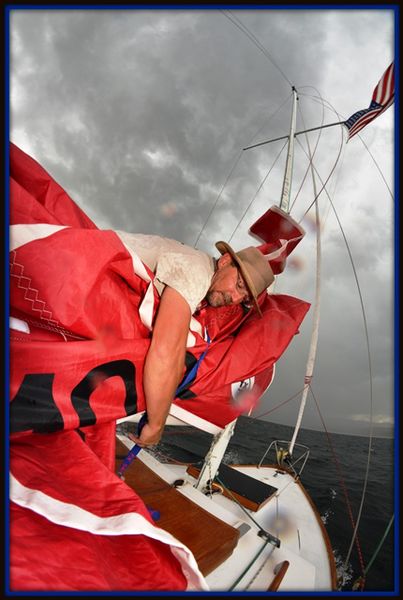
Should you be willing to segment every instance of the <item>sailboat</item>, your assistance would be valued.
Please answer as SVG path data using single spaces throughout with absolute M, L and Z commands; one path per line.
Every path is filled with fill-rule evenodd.
M 314 361 L 314 348 L 308 360 L 308 370 L 297 423 L 291 441 L 273 440 L 257 465 L 235 465 L 222 462 L 234 430 L 236 419 L 222 428 L 215 428 L 209 421 L 196 417 L 174 403 L 171 409 L 169 423 L 179 425 L 188 423 L 213 435 L 212 444 L 203 462 L 199 466 L 162 463 L 144 450 L 140 453 L 121 428 L 117 450 L 117 470 L 158 514 L 159 524 L 191 548 L 210 591 L 331 591 L 337 588 L 336 565 L 330 541 L 319 513 L 301 482 L 301 475 L 309 455 L 309 448 L 296 443 Z M 273 245 L 268 244 L 274 222 L 267 222 L 273 211 L 285 230 L 279 237 L 292 239 L 294 247 L 305 232 L 288 216 L 296 120 L 297 92 L 293 87 L 293 106 L 280 208 L 273 207 L 249 228 L 252 234 L 269 235 L 260 247 L 263 254 L 273 250 Z M 274 247 L 274 257 L 284 259 L 286 242 L 282 239 L 283 247 Z M 318 318 L 316 316 L 313 337 L 317 339 Z M 133 420 L 133 416 L 119 421 L 123 425 Z M 138 458 L 131 463 L 131 451 Z
M 300 407 L 292 439 L 288 441 L 275 440 L 271 442 L 259 463 L 255 465 L 235 465 L 222 462 L 226 449 L 234 430 L 235 420 L 220 430 L 212 429 L 211 423 L 186 415 L 186 411 L 173 406 L 171 414 L 177 424 L 190 422 L 197 427 L 213 434 L 213 441 L 203 463 L 197 468 L 190 465 L 162 464 L 144 452 L 131 467 L 128 483 L 143 493 L 143 498 L 151 503 L 163 516 L 161 524 L 177 537 L 186 541 L 193 550 L 199 566 L 211 590 L 252 591 L 330 591 L 338 588 L 335 560 L 330 541 L 317 509 L 301 483 L 301 475 L 309 454 L 309 448 L 296 444 L 313 372 L 317 344 L 319 323 L 321 252 L 319 210 L 316 202 L 317 259 L 317 283 L 313 321 L 313 328 Z M 346 123 L 351 137 L 393 103 L 393 63 L 376 86 L 370 108 L 354 114 Z M 293 146 L 296 135 L 307 132 L 296 132 L 297 89 L 292 87 L 293 104 L 286 162 L 279 212 L 284 217 L 289 211 L 293 158 Z M 250 233 L 265 235 L 264 216 L 250 227 Z M 119 437 L 118 454 L 132 445 L 122 433 Z M 318 199 L 318 190 L 313 172 L 314 196 Z M 123 464 L 117 461 L 118 472 L 123 472 L 127 465 Z M 192 515 L 190 521 L 179 516 L 185 514 Z M 340 121 L 324 127 L 341 125 Z
M 50 560 L 55 546 L 49 542 L 63 530 L 67 536 L 86 533 L 86 541 L 73 537 L 79 549 L 88 544 L 99 561 L 98 568 L 107 583 L 102 584 L 93 575 L 94 566 L 82 565 L 83 574 L 73 583 L 65 582 L 61 568 L 49 589 L 127 589 L 131 590 L 180 589 L 214 591 L 331 591 L 337 588 L 335 563 L 330 541 L 318 512 L 301 482 L 310 450 L 296 442 L 313 367 L 314 345 L 309 357 L 302 404 L 292 439 L 272 441 L 257 465 L 224 464 L 223 458 L 236 424 L 236 417 L 223 426 L 188 410 L 185 402 L 173 402 L 167 424 L 189 424 L 213 435 L 212 445 L 201 465 L 182 465 L 164 462 L 145 450 L 137 452 L 124 429 L 140 421 L 144 411 L 137 411 L 132 388 L 126 385 L 125 416 L 117 418 L 116 453 L 111 457 L 111 446 L 104 448 L 101 440 L 114 433 L 115 418 L 98 419 L 100 398 L 89 400 L 94 389 L 87 376 L 69 379 L 70 405 L 64 401 L 53 372 L 56 368 L 69 374 L 70 358 L 67 353 L 47 358 L 47 365 L 42 364 L 41 349 L 56 338 L 62 342 L 63 349 L 76 343 L 74 361 L 80 361 L 84 338 L 73 327 L 61 326 L 55 311 L 51 312 L 26 267 L 24 252 L 30 245 L 51 239 L 55 242 L 70 234 L 68 218 L 64 224 L 57 217 L 51 222 L 16 222 L 12 247 L 12 274 L 15 284 L 15 303 L 12 319 L 15 342 L 20 350 L 19 378 L 14 383 L 11 413 L 16 441 L 12 446 L 12 499 L 15 505 L 14 526 L 37 532 L 42 531 L 49 544 L 44 544 L 45 561 Z M 288 139 L 288 154 L 280 205 L 251 225 L 250 231 L 259 237 L 263 247 L 271 242 L 262 237 L 262 225 L 275 215 L 282 215 L 287 223 L 296 122 L 297 89 L 293 89 L 293 108 Z M 14 179 L 29 199 L 35 183 L 47 181 L 47 190 L 56 185 L 43 176 L 28 178 L 35 168 L 26 157 L 19 155 L 13 166 Z M 125 587 L 131 574 L 118 570 L 114 581 L 110 572 L 129 559 L 139 558 L 133 549 L 140 536 L 155 541 L 151 548 L 146 540 L 142 547 L 143 560 L 133 588 Z M 103 378 L 107 365 L 112 365 L 107 374 L 111 379 L 121 375 L 123 369 L 128 369 L 123 349 L 98 371 L 88 362 L 86 368 L 93 378 Z M 79 467 L 85 475 L 75 496 L 82 496 L 79 508 L 53 482 L 65 481 Z M 99 356 L 110 356 L 115 346 L 114 332 L 105 331 L 101 339 L 95 339 Z M 89 220 L 73 206 L 71 219 L 96 237 L 98 233 Z M 110 548 L 103 565 L 95 546 L 107 537 L 116 542 L 115 551 Z M 18 555 L 15 570 L 14 590 L 28 572 L 26 562 Z M 108 475 L 88 452 L 83 454 L 83 439 L 91 451 L 104 457 L 104 463 L 113 466 Z M 35 360 L 24 365 L 28 336 L 34 336 Z M 28 300 L 32 312 L 41 313 L 36 320 L 27 316 L 22 307 Z M 90 496 L 102 478 L 108 481 L 101 494 Z M 39 401 L 47 411 L 46 418 L 36 419 Z M 273 368 L 259 391 L 264 392 L 272 381 Z M 39 473 L 38 464 L 49 478 L 46 490 Z M 136 522 L 133 491 L 140 499 L 135 506 L 142 516 Z M 144 296 L 149 288 L 133 278 L 132 286 L 139 285 Z M 15 535 L 13 557 L 17 557 L 19 538 Z M 116 511 L 110 506 L 116 497 L 121 503 Z M 39 434 L 40 442 L 29 445 L 34 436 Z M 80 448 L 80 466 L 73 454 Z M 153 555 L 160 571 L 158 584 Z M 108 242 L 114 249 L 115 239 L 109 236 Z M 125 503 L 131 507 L 127 512 L 120 510 Z M 150 274 L 143 268 L 143 282 Z M 118 277 L 128 277 L 127 272 L 120 271 Z M 168 574 L 166 588 L 161 581 Z M 128 373 L 133 379 L 138 370 Z M 34 536 L 27 536 L 27 546 Z M 27 475 L 28 464 L 34 465 Z M 99 304 L 92 305 L 95 314 Z M 61 427 L 67 421 L 70 429 Z M 32 589 L 40 589 L 40 581 Z M 33 583 L 27 577 L 27 587 Z M 137 536 L 135 543 L 128 539 Z M 80 230 L 75 243 L 80 241 Z

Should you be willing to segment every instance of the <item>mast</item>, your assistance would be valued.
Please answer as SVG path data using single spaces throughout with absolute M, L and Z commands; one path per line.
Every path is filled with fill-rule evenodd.
M 289 446 L 289 454 L 292 456 L 295 443 L 301 424 L 311 380 L 312 379 L 318 340 L 320 311 L 321 279 L 321 226 L 320 222 L 318 202 L 315 202 L 316 230 L 317 241 L 316 248 L 316 276 L 315 297 L 313 309 L 313 326 L 305 374 L 304 387 L 302 393 L 299 411 L 291 442 Z M 313 164 L 311 159 L 312 155 L 310 149 L 308 137 L 307 141 L 311 165 L 311 169 L 313 181 L 314 197 L 317 198 L 316 180 L 314 174 Z
M 320 308 L 321 282 L 321 227 L 320 223 L 318 203 L 315 201 L 316 227 L 317 244 L 316 247 L 316 276 L 315 297 L 313 305 L 313 325 L 305 375 L 304 385 L 297 420 L 288 450 L 289 455 L 291 456 L 294 448 L 296 439 L 300 428 L 312 377 L 316 355 L 318 339 Z M 282 139 L 289 137 L 286 163 L 280 204 L 280 208 L 285 212 L 289 213 L 289 205 L 294 155 L 294 140 L 295 136 L 305 133 L 308 147 L 314 192 L 314 197 L 318 198 L 315 176 L 312 161 L 312 155 L 309 144 L 309 140 L 306 134 L 311 131 L 344 124 L 342 122 L 338 122 L 296 132 L 296 111 L 297 93 L 295 87 L 292 87 L 293 97 L 293 102 L 289 136 L 284 136 L 272 139 L 244 148 L 246 150 Z
M 304 388 L 302 394 L 297 420 L 289 447 L 288 451 L 290 456 L 292 456 L 296 439 L 300 429 L 314 367 L 318 340 L 320 305 L 321 275 L 321 239 L 318 203 L 315 203 L 317 244 L 316 249 L 316 280 L 315 297 L 313 311 L 313 326 L 306 368 Z M 294 85 L 292 88 L 293 96 L 293 100 L 287 156 L 280 204 L 280 208 L 289 214 L 289 206 L 294 156 L 294 139 L 297 133 L 305 133 L 307 140 L 310 160 L 311 158 L 311 152 L 307 135 L 307 130 L 296 133 L 296 116 L 297 93 Z M 311 162 L 311 169 L 314 192 L 314 197 L 317 198 L 317 194 L 316 183 L 312 161 Z M 330 126 L 336 125 L 336 123 L 327 125 Z
M 296 125 L 296 113 L 297 93 L 295 87 L 292 86 L 293 98 L 292 112 L 288 145 L 286 164 L 280 203 L 280 208 L 289 214 L 289 203 L 290 195 L 294 153 L 294 141 Z

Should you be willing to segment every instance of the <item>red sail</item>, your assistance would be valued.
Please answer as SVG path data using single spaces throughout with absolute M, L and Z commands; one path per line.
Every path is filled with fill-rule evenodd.
M 12 474 L 11 579 L 13 590 L 200 589 L 204 583 L 190 557 L 167 538 L 161 540 L 150 525 L 136 535 L 128 515 L 137 512 L 147 519 L 147 512 L 141 500 L 113 473 L 115 433 L 115 420 L 146 409 L 142 381 L 143 364 L 150 342 L 150 327 L 158 305 L 158 295 L 153 285 L 153 274 L 128 251 L 115 232 L 99 230 L 58 184 L 32 159 L 12 144 L 10 158 L 11 185 L 10 275 L 10 384 L 11 470 Z M 194 341 L 187 347 L 187 364 L 195 362 L 206 349 L 207 330 L 211 340 L 205 359 L 200 363 L 196 378 L 174 402 L 188 411 L 222 427 L 254 406 L 272 379 L 274 364 L 295 335 L 309 305 L 293 297 L 261 294 L 262 320 L 256 314 L 244 315 L 241 307 L 204 308 L 191 326 Z M 103 519 L 113 512 L 128 529 L 114 530 Z M 161 565 L 159 573 L 145 568 L 149 563 Z M 119 584 L 114 573 L 123 574 Z

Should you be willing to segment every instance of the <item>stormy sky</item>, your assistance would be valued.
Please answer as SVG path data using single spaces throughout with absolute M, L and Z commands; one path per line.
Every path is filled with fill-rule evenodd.
M 37 160 L 100 227 L 168 236 L 215 255 L 214 241 L 228 240 L 236 250 L 258 242 L 248 234 L 248 229 L 272 204 L 279 204 L 286 153 L 283 140 L 242 152 L 245 146 L 289 133 L 292 85 L 299 94 L 297 131 L 342 120 L 369 105 L 374 87 L 394 57 L 394 13 L 391 9 L 369 8 L 349 10 L 337 7 L 324 9 L 260 9 L 256 10 L 196 9 L 14 9 L 10 11 L 10 139 Z M 368 434 L 371 410 L 376 435 L 389 434 L 393 421 L 393 348 L 394 108 L 389 109 L 346 144 L 346 129 L 340 125 L 309 134 L 309 143 L 314 156 L 317 192 L 327 183 L 319 198 L 322 229 L 322 286 L 320 334 L 312 388 L 327 428 L 334 432 Z M 306 228 L 306 236 L 290 257 L 286 271 L 277 277 L 275 292 L 295 295 L 312 303 L 315 291 L 315 208 L 306 213 L 314 197 L 305 136 L 300 135 L 295 145 L 294 179 L 291 192 L 292 216 Z M 276 379 L 252 415 L 293 426 L 298 405 L 297 398 L 268 413 L 302 389 L 312 323 L 312 308 L 299 332 L 277 365 Z M 360 299 L 348 251 L 329 198 L 343 227 L 362 293 L 369 338 L 373 391 L 371 408 L 369 361 Z M 324 429 L 314 400 L 310 394 L 302 427 Z

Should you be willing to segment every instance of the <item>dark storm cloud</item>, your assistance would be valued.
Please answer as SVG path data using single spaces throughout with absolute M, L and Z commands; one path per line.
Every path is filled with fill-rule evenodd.
M 283 144 L 279 142 L 241 153 L 245 145 L 288 133 L 291 84 L 301 88 L 299 104 L 306 128 L 338 120 L 335 114 L 320 107 L 319 92 L 344 116 L 367 106 L 375 84 L 393 57 L 393 14 L 387 11 L 299 10 L 244 10 L 236 12 L 215 10 L 26 10 L 11 12 L 11 139 L 39 161 L 100 227 L 165 235 L 193 245 L 204 229 L 197 246 L 214 254 L 214 240 L 231 238 L 235 248 L 254 243 L 247 235 L 248 226 L 280 198 L 284 151 L 271 171 Z M 393 204 L 372 160 L 365 152 L 357 137 L 344 147 L 341 172 L 327 184 L 349 241 L 365 300 L 373 358 L 374 395 L 377 418 L 391 415 L 391 332 L 393 324 L 391 305 Z M 354 431 L 355 416 L 368 414 L 368 367 L 360 306 L 348 254 L 333 214 L 330 209 L 323 237 L 323 287 L 322 312 L 315 385 L 332 423 L 340 425 L 341 414 L 350 415 L 349 426 Z M 300 272 L 291 270 L 278 278 L 278 290 L 313 301 L 314 235 L 305 212 L 312 201 L 312 186 L 305 183 L 292 210 L 309 232 L 295 253 L 301 260 Z M 296 392 L 303 380 L 311 323 L 310 316 L 278 365 L 278 376 L 263 403 L 263 409 Z M 364 131 L 367 141 L 390 186 L 392 179 L 391 115 L 389 111 Z M 322 135 L 315 163 L 323 182 L 333 167 L 342 135 L 328 130 Z M 294 195 L 298 191 L 310 162 L 296 143 Z M 265 47 L 265 54 L 227 17 L 240 19 Z M 278 420 L 293 423 L 296 405 L 283 408 Z M 308 410 L 304 426 L 318 426 L 317 417 Z M 321 215 L 327 214 L 325 193 L 321 195 Z M 206 219 L 219 196 L 219 201 L 206 225 Z

